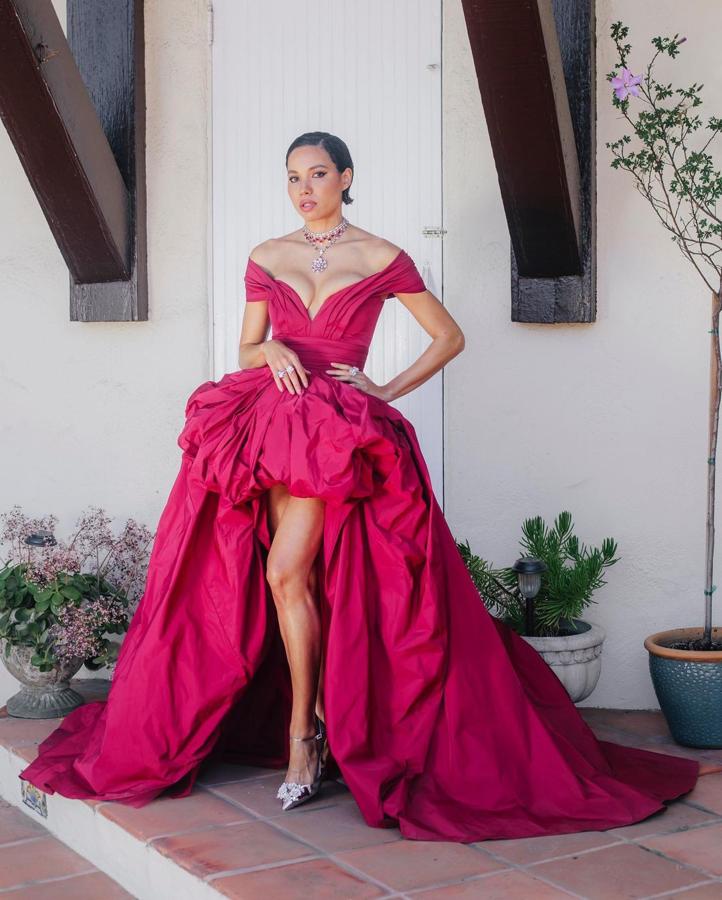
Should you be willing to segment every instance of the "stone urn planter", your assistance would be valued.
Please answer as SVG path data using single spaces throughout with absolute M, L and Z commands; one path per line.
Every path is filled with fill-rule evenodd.
M 579 619 L 573 619 L 574 632 L 571 628 L 565 629 L 570 633 L 564 633 L 557 636 L 538 636 L 520 635 L 536 649 L 558 677 L 575 703 L 584 699 L 590 695 L 596 686 L 600 676 L 602 647 L 606 634 L 601 626 Z
M 39 719 L 61 717 L 84 703 L 83 697 L 69 686 L 69 682 L 82 666 L 84 661 L 78 658 L 72 663 L 61 665 L 47 672 L 42 672 L 30 662 L 34 651 L 31 647 L 11 645 L 6 656 L 7 641 L 3 639 L 0 642 L 0 654 L 7 669 L 22 685 L 21 689 L 7 701 L 7 711 L 10 716 Z
M 676 642 L 700 639 L 703 634 L 703 628 L 677 628 L 649 635 L 643 643 L 649 654 L 649 668 L 655 692 L 673 738 L 678 744 L 699 748 L 722 748 L 722 650 L 687 650 L 668 646 Z M 712 641 L 722 641 L 722 628 L 712 628 Z

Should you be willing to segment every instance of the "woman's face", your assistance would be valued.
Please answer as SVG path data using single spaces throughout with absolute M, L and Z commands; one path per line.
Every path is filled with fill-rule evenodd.
M 289 196 L 300 215 L 308 222 L 330 218 L 338 218 L 342 200 L 341 196 L 344 189 L 351 185 L 352 171 L 349 167 L 340 173 L 324 148 L 320 146 L 301 146 L 294 149 L 288 157 L 287 170 Z

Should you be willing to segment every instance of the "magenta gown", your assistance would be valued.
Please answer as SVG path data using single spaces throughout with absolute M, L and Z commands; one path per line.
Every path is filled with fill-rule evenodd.
M 268 366 L 232 372 L 196 387 L 188 399 L 178 444 L 183 451 L 179 470 L 158 523 L 143 597 L 126 633 L 107 700 L 88 703 L 71 712 L 39 746 L 39 756 L 19 775 L 48 793 L 142 806 L 159 795 L 179 797 L 190 793 L 203 760 L 211 759 L 286 769 L 291 696 L 289 671 L 263 564 L 269 547 L 267 489 L 280 481 L 297 497 L 319 497 L 326 501 L 322 544 L 316 561 L 325 656 L 325 716 L 332 755 L 368 826 L 397 827 L 405 838 L 464 842 L 604 829 L 641 821 L 693 787 L 700 771 L 697 761 L 597 740 L 551 669 L 525 640 L 488 612 L 473 583 L 435 497 L 414 428 L 402 414 L 386 402 L 324 373 L 331 361 L 363 365 L 385 299 L 426 289 L 411 257 L 403 250 L 383 269 L 330 295 L 312 320 L 296 291 L 248 258 L 245 280 L 248 301 L 267 301 L 274 336 L 296 351 L 310 374 L 308 388 L 299 395 L 279 391 Z

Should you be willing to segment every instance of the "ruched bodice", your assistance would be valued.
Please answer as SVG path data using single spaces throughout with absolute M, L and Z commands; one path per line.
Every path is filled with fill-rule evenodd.
M 269 274 L 265 269 L 249 257 L 244 277 L 247 301 L 267 301 L 273 336 L 291 345 L 292 340 L 299 339 L 294 349 L 309 369 L 317 363 L 320 367 L 333 360 L 363 366 L 384 301 L 398 293 L 415 293 L 424 291 L 426 287 L 410 255 L 402 248 L 390 263 L 380 270 L 335 291 L 325 298 L 312 317 L 298 293 L 290 284 Z M 347 351 L 342 359 L 338 358 L 339 350 Z
M 313 370 L 324 371 L 329 368 L 331 362 L 342 362 L 364 368 L 368 352 L 368 346 L 365 341 L 358 341 L 345 338 L 334 339 L 322 338 L 312 335 L 303 335 L 279 333 L 274 332 L 273 336 L 295 351 L 308 369 Z

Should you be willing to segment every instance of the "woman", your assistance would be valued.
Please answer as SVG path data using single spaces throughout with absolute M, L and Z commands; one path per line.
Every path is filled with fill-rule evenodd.
M 369 826 L 397 825 L 407 838 L 466 842 L 611 828 L 642 820 L 693 787 L 700 770 L 697 761 L 597 741 L 553 672 L 529 644 L 488 612 L 480 599 L 436 500 L 413 426 L 388 402 L 424 382 L 464 348 L 462 331 L 424 284 L 407 252 L 352 225 L 341 214 L 354 173 L 346 144 L 322 131 L 294 140 L 286 156 L 289 196 L 305 223 L 302 229 L 256 246 L 248 259 L 239 371 L 198 386 L 186 403 L 181 467 L 159 522 L 144 594 L 125 638 L 107 701 L 87 704 L 69 714 L 20 776 L 48 792 L 143 805 L 163 791 L 182 797 L 190 792 L 201 764 L 208 757 L 288 769 L 277 795 L 286 810 L 317 795 L 330 753 Z M 377 385 L 361 370 L 385 299 L 399 298 L 433 339 L 417 361 L 385 385 Z
M 388 271 L 401 249 L 348 223 L 341 215 L 341 204 L 352 202 L 349 193 L 354 170 L 346 144 L 328 135 L 306 135 L 292 144 L 286 159 L 289 198 L 305 222 L 305 227 L 279 239 L 267 241 L 254 249 L 249 258 L 267 274 L 284 272 L 290 292 L 301 301 L 310 319 L 315 322 L 329 298 L 359 283 L 371 287 L 372 273 Z M 289 665 L 293 689 L 290 754 L 287 778 L 278 793 L 285 810 L 306 801 L 318 791 L 322 774 L 323 706 L 318 693 L 322 644 L 314 565 L 322 537 L 325 502 L 317 497 L 292 497 L 286 484 L 280 483 L 270 487 L 269 509 L 273 539 L 265 568 L 275 604 Z M 424 286 L 416 272 L 417 284 L 408 287 L 423 291 L 413 297 L 412 313 L 433 339 L 422 359 L 387 385 L 377 385 L 356 366 L 331 360 L 325 374 L 385 402 L 402 395 L 430 378 L 464 347 L 463 333 L 440 302 Z M 302 364 L 303 349 L 289 341 L 265 340 L 268 322 L 267 304 L 254 304 L 246 308 L 239 359 L 242 369 L 268 365 L 279 389 L 299 396 L 308 387 L 311 374 Z M 266 297 L 262 286 L 260 296 L 250 292 L 249 301 Z M 403 302 L 407 294 L 395 293 Z

